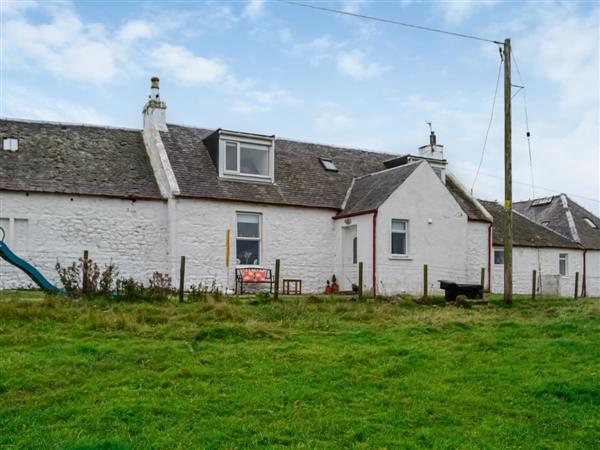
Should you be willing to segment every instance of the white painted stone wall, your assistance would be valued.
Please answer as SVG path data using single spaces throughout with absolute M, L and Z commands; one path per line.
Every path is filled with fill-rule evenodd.
M 580 277 L 583 272 L 583 250 L 546 248 L 513 247 L 513 294 L 530 294 L 532 287 L 532 271 L 536 270 L 541 275 L 541 294 L 548 293 L 549 286 L 544 286 L 544 279 L 549 276 L 556 277 L 558 282 L 559 295 L 570 297 L 574 295 L 575 272 L 580 271 Z M 502 293 L 504 289 L 503 264 L 494 264 L 494 259 L 492 254 L 492 291 L 496 293 Z M 568 254 L 567 277 L 559 276 L 559 256 L 562 252 Z M 502 250 L 502 247 L 494 246 L 494 250 Z M 538 285 L 540 278 L 538 275 Z
M 441 293 L 438 280 L 447 279 L 459 282 L 473 281 L 468 279 L 468 220 L 465 214 L 428 164 L 421 164 L 411 175 L 380 207 L 377 220 L 377 268 L 378 292 L 382 294 L 404 292 L 421 295 L 423 291 L 423 266 L 428 263 L 428 285 L 430 293 Z M 391 227 L 392 219 L 405 219 L 409 221 L 408 250 L 408 258 L 399 258 L 391 255 Z M 486 240 L 481 240 L 480 244 L 485 250 Z M 472 236 L 477 238 L 477 232 Z
M 215 281 L 219 286 L 233 289 L 235 285 L 236 241 L 236 212 L 252 212 L 262 214 L 261 266 L 274 269 L 275 259 L 281 259 L 281 278 L 298 278 L 303 280 L 303 293 L 318 292 L 324 290 L 326 280 L 334 273 L 336 240 L 332 217 L 336 212 L 328 210 L 253 204 L 237 202 L 226 202 L 190 199 L 177 199 L 176 204 L 176 250 L 174 271 L 178 270 L 177 264 L 181 255 L 186 255 L 186 285 Z M 231 229 L 231 254 L 229 271 L 225 266 L 226 242 L 226 229 Z
M 9 229 L 6 241 L 12 251 L 32 264 L 53 283 L 59 283 L 55 268 L 57 259 L 65 266 L 81 257 L 84 250 L 89 250 L 90 257 L 102 266 L 111 261 L 116 264 L 122 276 L 130 276 L 146 282 L 154 271 L 165 272 L 169 271 L 167 255 L 167 222 L 166 201 L 134 201 L 95 197 L 48 194 L 30 194 L 1 191 L 0 196 L 0 225 Z M 33 287 L 33 282 L 20 270 L 0 259 L 0 289 Z
M 588 250 L 586 256 L 587 286 L 587 297 L 600 297 L 600 251 L 596 250 Z
M 481 268 L 485 269 L 484 289 L 489 289 L 488 265 L 489 263 L 488 255 L 491 250 L 489 238 L 490 224 L 483 222 L 468 221 L 467 256 L 467 279 L 469 283 L 474 283 L 479 284 L 481 280 Z

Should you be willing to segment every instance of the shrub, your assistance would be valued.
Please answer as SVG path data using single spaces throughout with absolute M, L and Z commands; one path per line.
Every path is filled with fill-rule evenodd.
M 144 300 L 144 288 L 143 283 L 137 281 L 130 277 L 131 278 L 124 278 L 117 280 L 116 285 L 117 289 L 117 293 L 120 300 L 129 301 L 140 301 Z
M 66 292 L 69 297 L 80 297 L 89 298 L 99 296 L 108 296 L 112 291 L 115 279 L 118 273 L 116 267 L 111 263 L 101 270 L 97 263 L 88 257 L 87 261 L 80 257 L 79 260 L 66 267 L 62 267 L 58 260 L 55 267 Z
M 170 295 L 174 294 L 175 290 L 172 285 L 172 281 L 169 275 L 158 272 L 154 272 L 152 276 L 148 282 L 149 286 L 145 293 L 147 300 L 152 301 L 163 301 L 168 299 Z
M 191 285 L 187 295 L 187 299 L 191 302 L 203 302 L 207 301 L 211 299 L 215 301 L 222 301 L 222 292 L 218 288 L 214 279 L 210 286 L 203 283 L 199 283 L 196 285 Z

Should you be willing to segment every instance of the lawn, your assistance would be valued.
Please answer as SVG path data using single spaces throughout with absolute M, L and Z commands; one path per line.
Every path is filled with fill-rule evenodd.
M 346 297 L 285 298 L 276 303 L 249 298 L 188 304 L 141 304 L 43 299 L 37 294 L 2 293 L 0 301 L 0 448 L 70 449 L 337 448 L 527 448 L 598 448 L 600 440 L 600 299 L 517 299 L 511 309 L 492 296 L 489 305 L 471 309 L 418 305 L 410 301 L 357 303 Z

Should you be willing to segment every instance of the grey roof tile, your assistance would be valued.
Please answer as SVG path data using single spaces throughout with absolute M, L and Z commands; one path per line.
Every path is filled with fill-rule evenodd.
M 517 211 L 513 211 L 513 242 L 514 246 L 529 247 L 576 248 L 581 248 L 577 243 L 562 235 L 536 222 L 521 214 Z M 480 200 L 480 202 L 493 217 L 493 245 L 504 245 L 504 237 L 503 233 L 504 221 L 504 210 L 503 206 L 496 202 L 486 201 Z
M 11 120 L 2 119 L 0 123 L 0 137 L 16 137 L 19 142 L 17 152 L 0 150 L 0 190 L 58 193 L 109 196 L 115 197 L 160 199 L 161 195 L 148 158 L 143 141 L 141 131 L 91 126 Z

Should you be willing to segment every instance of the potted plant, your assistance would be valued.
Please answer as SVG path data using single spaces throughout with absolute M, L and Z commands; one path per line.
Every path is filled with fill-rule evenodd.
M 332 293 L 332 288 L 328 279 L 326 282 L 326 285 L 325 294 L 329 294 L 328 295 Z
M 336 294 L 339 293 L 340 289 L 338 284 L 337 281 L 335 274 L 332 276 L 331 283 L 331 292 L 332 294 Z

